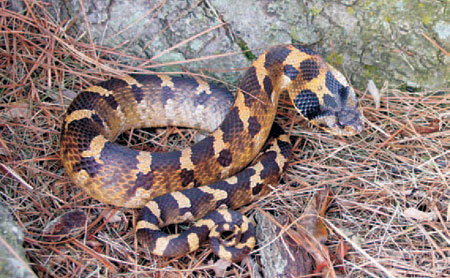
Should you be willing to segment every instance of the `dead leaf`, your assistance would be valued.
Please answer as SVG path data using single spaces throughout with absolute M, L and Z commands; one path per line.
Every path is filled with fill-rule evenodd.
M 373 80 L 369 80 L 367 85 L 367 89 L 366 90 L 371 94 L 373 98 L 375 103 L 375 108 L 378 110 L 380 108 L 381 96 L 380 92 L 376 86 L 376 85 Z
M 429 122 L 427 126 L 421 126 L 414 124 L 412 124 L 412 126 L 417 133 L 420 134 L 427 134 L 435 132 L 438 132 L 440 127 L 439 124 L 439 119 L 434 119 L 430 122 Z M 401 130 L 400 133 L 401 134 L 405 136 L 409 135 L 408 134 L 408 132 L 404 130 Z
M 337 246 L 337 248 L 335 254 L 331 254 L 332 256 L 333 265 L 334 265 L 336 269 L 336 265 L 337 267 L 338 265 L 337 270 L 340 274 L 346 274 L 346 272 L 344 262 L 345 257 L 351 249 L 351 245 L 344 241 L 341 238 Z
M 56 218 L 46 225 L 46 226 L 43 230 L 44 236 L 50 240 L 55 241 L 60 240 L 68 236 L 73 236 L 83 231 L 86 223 L 86 214 L 82 211 L 78 210 L 74 210 L 66 213 Z
M 435 221 L 437 218 L 436 214 L 433 212 L 424 212 L 419 210 L 415 208 L 408 208 L 404 210 L 403 214 L 407 217 L 414 219 L 421 222 L 424 221 Z
M 215 274 L 215 277 L 225 277 L 226 273 L 226 269 L 231 266 L 231 262 L 221 259 L 219 259 L 219 260 L 212 264 L 211 267 Z
M 323 243 L 328 239 L 328 231 L 322 219 L 325 213 L 331 199 L 329 195 L 330 191 L 328 189 L 316 192 L 316 195 L 305 210 L 302 217 L 297 226 L 297 232 L 292 232 L 297 235 L 302 240 L 294 239 L 315 259 L 316 267 L 313 273 L 321 273 L 325 277 L 336 277 L 330 257 L 328 248 Z M 292 235 L 290 231 L 288 235 Z
M 345 242 L 341 239 L 338 245 L 336 252 L 336 257 L 338 261 L 340 264 L 344 262 L 344 259 L 345 257 L 348 253 L 351 248 L 351 246 L 347 243 Z
M 29 103 L 25 102 L 16 102 L 7 106 L 2 112 L 2 114 L 6 117 L 10 119 L 17 119 L 21 118 L 23 119 L 27 119 L 31 118 L 31 111 L 29 105 Z
M 329 195 L 330 191 L 328 190 L 322 190 L 317 192 L 313 199 L 305 210 L 303 215 L 305 215 L 299 223 L 310 232 L 314 235 L 314 236 L 319 242 L 323 243 L 327 240 L 328 236 L 328 232 L 326 227 L 321 218 L 325 215 L 329 203 L 331 199 Z
M 86 240 L 86 245 L 88 245 L 90 247 L 94 250 L 100 253 L 101 253 L 104 246 L 104 244 L 99 242 L 100 241 L 94 240 L 88 240 L 87 242 Z
M 434 119 L 430 122 L 429 122 L 428 126 L 423 127 L 415 125 L 413 125 L 417 133 L 422 134 L 427 134 L 439 131 L 439 119 Z
M 258 223 L 257 232 L 258 241 L 263 243 L 259 260 L 261 261 L 261 270 L 265 277 L 302 277 L 311 274 L 314 268 L 314 260 L 303 247 L 302 238 L 294 229 L 288 228 L 289 224 L 289 218 L 284 215 L 273 216 L 265 211 L 261 214 L 256 213 L 255 217 Z M 268 245 L 265 245 L 264 242 L 272 242 Z
M 115 209 L 111 209 L 107 211 L 106 210 L 103 216 L 104 216 L 104 218 L 107 222 L 108 223 L 125 223 L 126 221 L 126 217 L 122 211 Z

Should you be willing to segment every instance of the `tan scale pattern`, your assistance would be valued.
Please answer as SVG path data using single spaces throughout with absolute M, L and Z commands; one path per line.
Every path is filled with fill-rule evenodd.
M 89 150 L 85 151 L 84 150 L 81 154 L 82 157 L 94 157 L 96 161 L 98 161 L 99 165 L 105 163 L 100 159 L 101 151 L 103 150 L 105 143 L 109 141 L 102 135 L 99 135 L 92 139 Z
M 65 128 L 67 129 L 69 124 L 74 121 L 86 118 L 88 118 L 90 119 L 94 113 L 94 111 L 90 110 L 83 109 L 81 110 L 76 110 L 66 117 L 65 122 Z
M 175 192 L 171 193 L 172 197 L 176 200 L 179 208 L 187 208 L 191 207 L 191 203 L 189 198 L 186 197 L 183 193 L 179 192 Z
M 213 196 L 214 200 L 217 201 L 223 200 L 227 198 L 228 198 L 228 193 L 225 191 L 217 189 L 213 189 L 208 187 L 199 187 L 200 190 L 208 194 L 214 195 Z
M 174 88 L 174 85 L 170 76 L 162 74 L 158 74 L 157 76 L 162 80 L 161 87 L 168 86 L 170 88 Z
M 109 96 L 113 94 L 113 91 L 111 91 L 107 89 L 100 86 L 92 86 L 86 89 L 83 91 L 96 93 L 102 96 Z
M 150 201 L 144 205 L 158 218 L 162 217 L 161 216 L 161 212 L 159 208 L 159 206 L 156 202 L 152 201 Z
M 188 235 L 189 251 L 191 252 L 198 249 L 200 244 L 200 240 L 197 234 L 193 233 L 191 233 Z
M 242 121 L 244 125 L 244 129 L 247 130 L 249 125 L 248 121 L 252 113 L 251 114 L 250 108 L 246 106 L 244 102 L 244 97 L 240 93 L 236 98 L 235 103 L 242 109 L 239 109 L 239 117 Z
M 137 81 L 137 80 L 132 77 L 128 75 L 123 77 L 122 76 L 122 80 L 123 80 L 131 87 L 132 85 L 136 85 L 138 87 L 143 87 L 143 85 Z
M 199 78 L 195 78 L 196 82 L 197 80 L 198 85 L 197 90 L 196 88 L 195 94 L 198 94 L 197 95 L 203 92 L 204 92 L 209 95 L 212 94 L 209 83 Z
M 171 240 L 175 239 L 178 236 L 176 235 L 170 235 L 167 237 L 162 237 L 157 239 L 155 243 L 155 247 L 152 251 L 155 255 L 162 256 L 163 256 L 167 246 Z
M 182 169 L 193 170 L 195 166 L 194 165 L 191 159 L 192 151 L 190 148 L 187 148 L 182 151 L 180 159 L 180 168 Z
M 147 221 L 139 221 L 138 223 L 137 221 L 136 230 L 142 229 L 146 229 L 157 230 L 160 228 L 158 226 L 154 224 Z
M 221 244 L 219 251 L 218 256 L 225 260 L 230 261 L 234 260 L 233 259 L 233 255 L 230 251 L 226 250 L 224 246 L 222 245 Z
M 138 172 L 145 174 L 148 174 L 151 170 L 151 164 L 152 158 L 151 153 L 142 151 L 137 155 L 138 165 L 137 163 Z

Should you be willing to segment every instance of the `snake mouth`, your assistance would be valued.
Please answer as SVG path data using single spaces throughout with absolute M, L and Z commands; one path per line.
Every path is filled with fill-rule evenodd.
M 353 136 L 362 132 L 364 127 L 360 114 L 357 110 L 352 109 L 350 110 L 343 110 L 338 112 L 327 114 L 322 115 L 315 118 L 311 122 L 322 129 L 335 135 L 342 136 Z

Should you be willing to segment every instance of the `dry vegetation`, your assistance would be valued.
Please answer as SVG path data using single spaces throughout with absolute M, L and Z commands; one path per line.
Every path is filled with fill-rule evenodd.
M 75 187 L 65 174 L 59 159 L 59 131 L 67 101 L 82 87 L 113 75 L 142 69 L 124 66 L 117 62 L 124 58 L 138 61 L 139 59 L 114 50 L 76 40 L 66 32 L 64 23 L 56 23 L 40 5 L 28 6 L 26 13 L 20 14 L 5 9 L 6 1 L 0 1 L 1 14 L 0 67 L 2 82 L 0 93 L 0 200 L 11 212 L 15 220 L 25 233 L 25 247 L 31 267 L 39 277 L 114 277 L 213 277 L 213 259 L 207 247 L 180 259 L 169 260 L 153 257 L 144 248 L 136 246 L 133 225 L 137 215 L 135 210 L 117 208 L 102 204 L 90 198 Z M 329 230 L 328 249 L 338 258 L 332 262 L 338 275 L 349 277 L 449 277 L 450 236 L 448 222 L 450 216 L 448 183 L 449 179 L 450 118 L 448 89 L 444 88 L 439 92 L 420 92 L 412 93 L 395 90 L 382 90 L 381 107 L 377 109 L 371 96 L 363 92 L 359 92 L 365 117 L 366 129 L 361 135 L 353 138 L 342 138 L 328 135 L 307 126 L 289 106 L 286 100 L 282 100 L 279 121 L 291 134 L 296 147 L 290 166 L 280 187 L 265 199 L 251 206 L 250 215 L 256 210 L 285 215 L 292 223 L 301 218 L 302 209 L 314 193 L 324 188 L 331 188 L 333 198 L 324 219 Z M 63 239 L 53 239 L 42 236 L 43 229 L 58 216 L 75 209 L 86 212 L 87 218 L 80 232 Z M 230 277 L 257 277 L 252 274 L 255 263 L 234 264 L 228 271 Z M 155 137 L 144 131 L 134 134 L 131 141 L 143 148 L 141 143 L 153 142 Z M 165 147 L 169 137 L 163 131 L 158 138 L 161 145 Z M 258 262 L 258 252 L 254 252 L 250 262 Z M 172 128 L 168 130 L 177 133 L 178 129 Z

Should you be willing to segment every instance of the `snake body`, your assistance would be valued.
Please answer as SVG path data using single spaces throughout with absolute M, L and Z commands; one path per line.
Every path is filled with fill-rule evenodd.
M 270 133 L 276 112 L 280 92 L 287 91 L 296 110 L 313 124 L 338 135 L 352 135 L 361 131 L 363 127 L 357 107 L 357 97 L 343 76 L 314 52 L 302 46 L 289 45 L 274 47 L 257 58 L 246 73 L 236 94 L 233 105 L 231 95 L 222 88 L 195 78 L 173 77 L 161 74 L 153 75 L 131 75 L 106 81 L 86 89 L 77 96 L 68 108 L 61 132 L 61 158 L 66 171 L 73 181 L 90 195 L 103 202 L 119 206 L 132 207 L 143 207 L 136 229 L 139 241 L 147 246 L 153 254 L 165 256 L 179 256 L 197 249 L 202 241 L 209 235 L 214 252 L 225 259 L 235 261 L 242 259 L 253 248 L 255 241 L 250 223 L 247 218 L 231 210 L 249 203 L 267 194 L 271 185 L 276 185 L 289 157 L 291 148 L 288 137 L 275 127 L 277 135 L 266 147 L 257 160 L 250 164 L 261 151 Z M 190 127 L 211 131 L 210 135 L 199 142 L 180 151 L 162 153 L 137 151 L 111 142 L 119 133 L 132 128 L 168 125 Z M 189 230 L 176 235 L 168 235 L 160 231 L 160 227 L 170 224 L 198 220 Z M 220 235 L 226 231 L 235 235 L 235 239 L 229 241 L 221 240 Z

